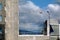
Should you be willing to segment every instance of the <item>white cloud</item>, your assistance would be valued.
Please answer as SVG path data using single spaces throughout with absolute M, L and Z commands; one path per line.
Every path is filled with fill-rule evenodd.
M 54 11 L 58 11 L 60 9 L 60 5 L 54 4 L 50 4 L 48 5 L 49 9 L 50 9 Z
M 20 11 L 19 17 L 20 15 L 20 26 L 21 28 L 20 29 L 31 31 L 36 32 L 42 32 L 43 28 L 42 30 L 43 26 L 44 28 L 43 24 L 46 19 L 48 19 L 48 14 L 42 10 L 42 9 L 37 6 L 32 2 L 31 1 L 27 1 L 26 4 L 23 4 L 19 5 L 19 11 L 20 9 L 19 13 Z
M 50 4 L 49 3 L 48 8 L 50 11 L 51 18 L 54 18 L 60 21 L 60 5 L 56 4 Z

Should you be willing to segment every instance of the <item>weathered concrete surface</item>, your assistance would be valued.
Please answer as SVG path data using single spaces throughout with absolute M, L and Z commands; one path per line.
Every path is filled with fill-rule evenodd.
M 49 40 L 49 36 L 19 36 L 19 40 Z
M 6 0 L 6 8 L 5 6 L 6 13 L 6 17 L 5 21 L 6 21 L 5 34 L 5 39 L 8 40 L 18 40 L 18 26 L 19 22 L 18 21 L 18 0 Z

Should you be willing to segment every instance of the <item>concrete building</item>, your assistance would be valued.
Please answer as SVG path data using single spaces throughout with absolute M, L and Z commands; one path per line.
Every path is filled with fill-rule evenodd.
M 54 31 L 50 33 L 50 40 L 58 40 L 59 38 L 59 22 L 55 19 L 50 19 L 50 21 L 49 26 L 50 24 L 53 30 Z
M 18 0 L 0 0 L 0 26 L 3 31 L 3 33 L 2 34 L 4 35 L 4 38 L 0 39 L 0 40 L 18 40 Z M 2 25 L 4 25 L 3 27 Z M 4 30 L 2 28 L 4 28 Z M 0 32 L 1 33 L 1 32 Z M 3 34 L 4 33 L 4 34 Z M 1 35 L 0 35 L 1 36 Z M 5 39 L 4 38 L 5 38 Z
M 18 18 L 18 0 L 6 0 L 5 3 L 6 7 L 5 5 L 6 16 L 5 20 L 6 24 L 5 29 L 5 40 L 18 40 L 18 23 L 19 25 Z
M 58 23 L 57 20 L 54 20 L 52 19 L 50 20 L 50 24 L 49 21 L 47 22 L 48 25 L 47 25 L 47 29 L 48 31 L 47 31 L 47 35 L 44 35 L 44 36 L 19 36 L 19 29 L 18 29 L 18 26 L 19 26 L 19 18 L 18 18 L 19 14 L 18 14 L 18 0 L 0 0 L 0 2 L 2 6 L 2 10 L 0 10 L 0 28 L 3 28 L 3 32 L 4 34 L 3 35 L 4 35 L 3 39 L 0 39 L 0 40 L 32 40 L 33 39 L 33 40 L 49 40 L 50 39 L 50 40 L 54 40 L 55 39 L 55 37 L 51 36 L 51 35 L 53 35 L 54 33 L 51 34 L 51 35 L 49 34 L 49 24 L 51 25 L 58 25 Z M 56 36 L 56 39 L 57 39 L 57 36 Z M 1 25 L 3 25 L 2 27 Z M 51 37 L 49 37 L 50 35 Z M 52 39 L 49 38 L 52 38 Z M 2 20 L 2 21 L 1 21 Z M 1 32 L 0 33 L 1 33 Z M 54 38 L 54 39 L 53 38 Z

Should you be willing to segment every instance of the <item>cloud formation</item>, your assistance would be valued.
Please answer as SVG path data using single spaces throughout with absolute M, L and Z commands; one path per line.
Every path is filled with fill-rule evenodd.
M 47 12 L 44 11 L 33 3 L 34 2 L 28 1 L 26 3 L 19 5 L 19 14 L 20 12 L 19 16 L 20 22 L 20 27 L 19 25 L 20 30 L 25 30 L 35 32 L 42 32 L 44 27 L 44 23 L 46 19 L 47 21 L 48 17 L 48 16 Z
M 57 19 L 60 23 L 60 5 L 58 4 L 50 4 L 49 3 L 48 8 L 50 11 L 51 18 Z
M 40 7 L 36 6 L 33 2 L 25 0 L 24 1 L 20 0 L 19 3 L 19 17 L 20 23 L 19 21 L 20 24 L 19 29 L 21 30 L 25 30 L 35 32 L 42 32 L 44 27 L 44 24 L 45 20 L 49 19 L 49 14 L 45 11 L 43 11 Z M 48 9 L 50 12 L 50 18 L 57 19 L 59 22 L 60 24 L 60 5 L 58 4 L 50 4 L 48 5 Z

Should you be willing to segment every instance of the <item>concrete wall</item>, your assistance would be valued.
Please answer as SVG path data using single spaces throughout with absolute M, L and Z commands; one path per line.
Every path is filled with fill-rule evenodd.
M 49 36 L 19 36 L 19 40 L 49 40 Z
M 18 18 L 18 0 L 6 0 L 6 8 L 5 6 L 6 14 L 6 20 L 5 18 L 6 23 L 5 32 L 5 36 L 6 40 L 18 40 L 18 23 L 19 25 Z

